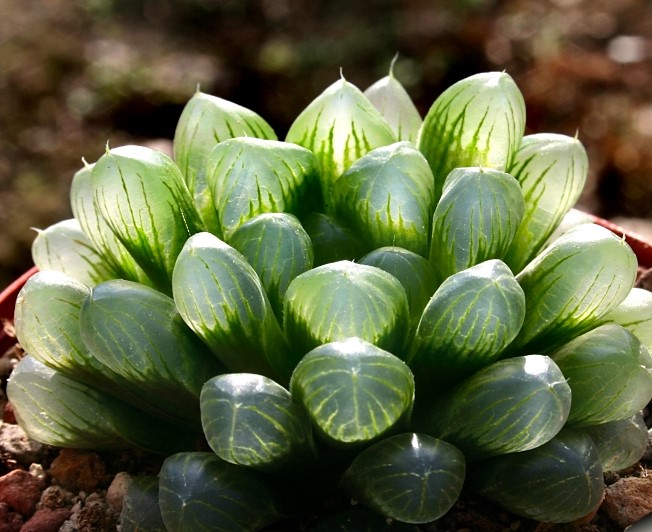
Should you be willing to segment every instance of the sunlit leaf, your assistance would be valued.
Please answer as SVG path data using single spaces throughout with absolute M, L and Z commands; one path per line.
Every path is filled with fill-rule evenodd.
M 652 292 L 642 288 L 634 287 L 623 301 L 615 308 L 603 316 L 602 321 L 607 323 L 612 322 L 621 325 L 634 334 L 648 350 L 652 352 Z

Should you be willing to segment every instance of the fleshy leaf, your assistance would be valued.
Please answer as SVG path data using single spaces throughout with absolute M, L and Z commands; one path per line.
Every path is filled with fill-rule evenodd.
M 419 134 L 418 145 L 431 167 L 435 181 L 435 201 L 439 199 L 445 179 L 454 168 L 477 166 L 502 170 L 509 168 L 523 136 L 525 125 L 525 105 L 522 94 L 510 76 L 503 72 L 488 72 L 474 75 L 459 81 L 448 88 L 436 99 L 427 114 Z
M 550 355 L 561 369 L 568 381 L 573 393 L 573 402 L 568 421 L 569 426 L 586 426 L 609 422 L 630 417 L 645 407 L 652 398 L 652 356 L 632 333 L 617 324 L 607 324 L 596 328 L 572 340 Z
M 52 270 L 65 273 L 89 287 L 114 277 L 119 274 L 115 273 L 95 249 L 93 244 L 83 231 L 78 220 L 73 218 L 61 221 L 51 225 L 43 230 L 38 230 L 38 234 L 32 243 L 31 250 L 32 260 L 40 271 Z
M 526 315 L 525 297 L 521 288 L 509 268 L 501 261 L 496 259 L 487 261 L 452 275 L 441 284 L 425 307 L 416 331 L 408 362 L 419 380 L 449 386 L 466 376 L 498 359 L 506 348 L 519 332 Z
M 510 248 L 504 260 L 515 272 L 519 272 L 536 256 L 567 213 L 579 199 L 588 175 L 588 158 L 584 148 L 578 139 L 558 134 L 545 133 L 525 136 L 522 141 L 514 160 L 508 170 L 520 183 L 525 200 L 525 214 Z
M 507 251 L 521 221 L 525 207 L 522 193 L 518 182 L 510 175 L 498 170 L 475 167 L 455 168 L 447 178 L 444 185 L 443 193 L 434 213 L 432 227 L 432 240 L 430 250 L 430 259 L 441 283 L 450 275 L 490 259 L 501 259 Z
M 418 110 L 404 87 L 393 74 L 393 61 L 389 74 L 377 81 L 365 90 L 364 94 L 374 106 L 378 109 L 392 129 L 398 141 L 407 141 L 416 143 L 419 130 L 423 122 Z
M 523 327 L 509 349 L 512 354 L 547 353 L 597 325 L 601 317 L 621 303 L 631 291 L 637 275 L 637 258 L 625 241 L 606 229 L 595 224 L 582 224 L 570 230 L 554 242 L 516 276 L 525 294 L 527 311 Z
M 298 359 L 292 358 L 261 281 L 253 268 L 239 252 L 212 234 L 204 232 L 189 238 L 178 258 L 173 277 L 173 296 L 179 311 L 184 320 L 230 371 L 255 372 L 286 383 Z
M 163 411 L 172 418 L 190 424 L 198 425 L 199 411 L 199 397 L 202 385 L 208 379 L 224 371 L 222 367 L 206 347 L 184 322 L 176 308 L 173 299 L 150 287 L 124 280 L 111 280 L 94 287 L 82 306 L 79 321 L 82 339 L 97 359 L 128 381 L 142 399 Z
M 354 260 L 372 249 L 366 244 L 348 227 L 328 214 L 315 212 L 308 215 L 303 221 L 304 228 L 310 237 L 312 242 L 314 257 L 314 267 L 343 260 Z
M 290 388 L 293 397 L 304 405 L 318 434 L 330 444 L 340 445 L 355 444 L 372 441 L 397 426 L 398 422 L 410 413 L 414 397 L 414 378 L 408 367 L 397 357 L 361 339 L 355 337 L 322 345 L 307 353 L 297 366 L 292 376 Z
M 152 452 L 163 454 L 194 448 L 198 441 L 198 433 L 180 429 L 136 408 L 90 386 L 65 376 L 28 355 L 23 358 L 13 371 L 8 384 L 7 393 L 12 404 L 19 424 L 31 438 L 45 444 L 63 448 L 102 449 L 127 449 L 135 447 Z
M 284 213 L 270 213 L 256 216 L 236 229 L 230 239 L 230 245 L 243 254 L 259 276 L 277 317 L 281 318 L 283 301 L 287 287 L 296 276 L 312 268 L 313 264 L 313 252 L 311 239 L 295 216 Z
M 119 522 L 121 532 L 162 532 L 166 530 L 161 515 L 158 501 L 159 485 L 158 476 L 138 476 L 130 479 L 125 493 Z
M 564 431 L 551 441 L 537 448 L 528 451 L 491 458 L 474 465 L 467 475 L 475 491 L 513 513 L 533 520 L 548 523 L 569 523 L 589 515 L 600 505 L 604 492 L 603 474 L 597 449 L 589 436 L 579 431 Z
M 642 288 L 634 287 L 620 305 L 619 305 L 604 316 L 601 321 L 615 323 L 621 325 L 634 334 L 649 351 L 652 352 L 652 292 Z
M 197 91 L 184 107 L 176 127 L 174 138 L 174 158 L 182 173 L 189 190 L 193 193 L 194 201 L 208 231 L 220 236 L 221 231 L 213 203 L 212 195 L 208 189 L 206 176 L 208 156 L 218 143 L 234 137 L 247 137 L 276 140 L 276 134 L 265 120 L 253 111 L 224 99 Z
M 248 220 L 259 214 L 274 212 L 290 212 L 298 215 L 320 208 L 318 176 L 318 162 L 313 153 L 302 147 L 290 143 L 246 137 L 241 137 L 222 142 L 216 146 L 209 156 L 207 173 L 206 177 L 225 241 L 229 242 L 234 230 Z
M 332 184 L 351 164 L 372 149 L 394 143 L 396 139 L 390 127 L 381 114 L 357 87 L 342 78 L 330 86 L 306 107 L 295 120 L 287 133 L 286 141 L 300 145 L 314 152 L 320 162 L 321 172 L 321 185 L 322 193 L 328 212 Z
M 95 164 L 92 171 L 92 185 L 94 189 L 95 205 L 116 236 L 161 291 L 170 294 L 172 270 L 178 254 L 188 237 L 203 230 L 203 224 L 179 169 L 168 156 L 153 149 L 140 146 L 124 146 L 107 151 Z
M 510 453 L 521 452 L 538 447 L 552 439 L 565 425 L 571 406 L 571 390 L 559 368 L 549 357 L 541 355 L 529 355 L 499 361 L 484 368 L 467 379 L 432 406 L 424 430 L 457 446 L 469 460 Z
M 434 208 L 433 178 L 427 162 L 418 150 L 409 143 L 401 142 L 374 149 L 353 163 L 332 185 L 332 208 L 337 218 L 354 231 L 373 248 L 395 245 L 427 257 L 430 222 Z
M 629 418 L 613 421 L 602 424 L 588 426 L 582 429 L 589 434 L 597 448 L 603 471 L 619 471 L 627 468 L 635 464 L 644 456 L 648 443 L 648 430 L 641 412 Z
M 406 293 L 399 281 L 391 275 L 377 268 L 346 261 L 340 261 L 315 268 L 296 277 L 289 285 L 284 303 L 283 324 L 287 338 L 292 338 L 294 350 L 301 356 L 318 345 L 355 336 L 359 337 L 384 349 L 393 352 L 402 348 L 409 325 L 409 313 Z
M 213 453 L 197 452 L 177 453 L 165 459 L 159 475 L 159 503 L 163 520 L 168 530 L 200 531 L 209 530 L 218 532 L 247 531 L 257 531 L 279 518 L 271 489 L 257 473 L 225 462 Z
M 354 460 L 344 476 L 343 481 L 351 495 L 387 518 L 408 523 L 426 523 L 438 519 L 448 512 L 461 493 L 466 471 L 464 455 L 451 444 L 424 434 L 404 433 L 387 438 L 362 451 Z
M 248 373 L 236 373 L 217 376 L 206 382 L 201 393 L 201 418 L 207 440 L 214 452 L 226 462 L 262 470 L 275 471 L 308 455 L 312 444 L 310 421 L 303 407 L 294 401 L 287 390 L 267 377 Z

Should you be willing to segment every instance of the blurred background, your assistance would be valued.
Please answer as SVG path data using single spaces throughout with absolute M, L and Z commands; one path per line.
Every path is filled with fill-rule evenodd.
M 506 70 L 523 91 L 527 108 L 527 132 L 578 133 L 590 156 L 590 178 L 579 207 L 647 234 L 652 214 L 652 2 L 641 0 L 369 0 L 358 2 L 345 0 L 0 0 L 0 289 L 32 265 L 29 252 L 34 230 L 71 216 L 68 193 L 73 174 L 82 166 L 81 157 L 93 163 L 104 151 L 107 140 L 113 148 L 130 142 L 168 148 L 180 112 L 199 84 L 201 90 L 244 105 L 262 115 L 282 139 L 295 116 L 340 74 L 362 89 L 387 74 L 391 59 L 399 53 L 394 72 L 410 93 L 423 116 L 445 87 L 468 75 L 490 70 Z

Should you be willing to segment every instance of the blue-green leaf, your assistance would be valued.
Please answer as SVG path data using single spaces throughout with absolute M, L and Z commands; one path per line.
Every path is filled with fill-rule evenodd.
M 652 351 L 652 292 L 642 288 L 634 287 L 620 305 L 604 315 L 601 321 L 608 323 L 614 323 L 619 324 L 634 334 L 648 351 Z
M 641 412 L 629 418 L 617 420 L 601 424 L 588 426 L 581 429 L 590 436 L 597 448 L 603 471 L 619 471 L 627 468 L 637 463 L 643 456 L 648 445 L 648 430 Z
M 414 380 L 411 371 L 399 358 L 359 338 L 349 338 L 345 340 L 322 345 L 307 353 L 297 366 L 292 376 L 290 388 L 293 397 L 304 405 L 318 434 L 331 444 L 347 445 L 372 441 L 397 426 L 400 420 L 410 413 L 414 397 Z
M 464 455 L 451 444 L 424 434 L 404 433 L 387 438 L 362 451 L 354 460 L 342 479 L 352 496 L 388 518 L 408 523 L 426 523 L 440 518 L 450 510 L 461 493 L 466 471 Z
M 167 532 L 163 522 L 158 502 L 159 492 L 159 480 L 157 476 L 139 476 L 130 478 L 124 497 L 119 521 L 121 532 Z
M 374 149 L 353 163 L 332 185 L 332 210 L 340 220 L 355 232 L 373 248 L 394 245 L 408 249 L 427 257 L 430 222 L 434 208 L 433 177 L 427 162 L 420 152 L 408 142 L 400 142 Z
M 419 134 L 418 146 L 430 164 L 435 180 L 435 200 L 439 199 L 445 179 L 454 168 L 477 166 L 502 170 L 509 168 L 523 136 L 525 125 L 525 105 L 522 94 L 510 76 L 503 72 L 488 72 L 474 75 L 459 81 L 448 88 L 436 99 L 427 114 Z
M 450 275 L 489 259 L 501 259 L 505 255 L 520 224 L 524 210 L 524 201 L 519 183 L 510 175 L 498 170 L 475 167 L 453 169 L 444 183 L 443 193 L 434 213 L 432 227 L 432 240 L 430 250 L 430 259 L 441 283 Z
M 371 249 L 369 245 L 364 243 L 360 237 L 349 227 L 327 214 L 315 212 L 306 216 L 302 223 L 312 242 L 314 257 L 314 267 L 343 260 L 355 260 Z
M 249 373 L 222 374 L 209 380 L 204 384 L 201 394 L 201 417 L 205 435 L 210 446 L 219 457 L 228 462 L 238 465 L 271 471 L 307 457 L 312 445 L 312 438 L 310 421 L 304 408 L 293 400 L 289 392 L 277 383 L 266 377 Z

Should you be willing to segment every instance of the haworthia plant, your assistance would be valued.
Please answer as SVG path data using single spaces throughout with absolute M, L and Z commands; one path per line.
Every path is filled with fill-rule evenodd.
M 176 258 L 188 237 L 205 229 L 179 169 L 168 156 L 153 149 L 139 146 L 124 146 L 109 150 L 97 161 L 92 170 L 91 184 L 94 191 L 94 205 L 116 236 L 159 289 L 171 294 L 171 278 Z
M 425 523 L 433 521 L 444 515 L 453 505 L 461 493 L 466 471 L 464 455 L 452 445 L 424 434 L 405 433 L 390 437 L 366 449 L 357 456 L 345 474 L 343 480 L 352 496 L 387 517 L 409 523 Z
M 327 209 L 329 208 L 332 183 L 354 162 L 372 149 L 393 143 L 397 140 L 391 128 L 381 114 L 369 101 L 360 90 L 342 77 L 325 90 L 314 100 L 305 109 L 295 120 L 290 127 L 285 140 L 300 145 L 314 152 L 320 162 L 321 174 L 321 188 Z
M 469 167 L 453 169 L 445 181 L 442 196 L 435 210 L 432 222 L 432 238 L 429 257 L 438 276 L 440 283 L 453 274 L 489 259 L 500 259 L 505 255 L 520 224 L 525 207 L 521 189 L 517 181 L 510 175 L 498 170 Z
M 314 257 L 314 267 L 342 260 L 354 260 L 371 250 L 369 245 L 363 241 L 356 232 L 333 217 L 324 213 L 315 212 L 308 215 L 302 223 L 312 242 Z
M 193 194 L 195 203 L 207 229 L 220 236 L 221 231 L 214 207 L 211 193 L 208 189 L 206 176 L 208 157 L 215 146 L 222 141 L 236 137 L 246 137 L 276 140 L 276 134 L 265 120 L 253 111 L 232 102 L 202 92 L 198 90 L 184 107 L 176 127 L 174 138 L 174 158 L 182 173 L 188 187 Z
M 588 175 L 588 158 L 584 148 L 578 139 L 562 135 L 548 133 L 528 135 L 524 137 L 513 161 L 508 170 L 519 182 L 525 198 L 525 214 L 510 248 L 504 260 L 517 273 L 536 256 L 566 214 L 579 198 Z
M 336 217 L 357 233 L 373 248 L 394 245 L 408 249 L 423 256 L 427 256 L 429 238 L 428 229 L 434 208 L 433 178 L 427 162 L 418 150 L 406 141 L 375 149 L 360 158 L 336 179 L 332 187 L 332 209 Z
M 158 500 L 159 496 L 159 486 L 158 477 L 142 475 L 130 478 L 125 492 L 119 522 L 121 532 L 163 532 L 165 528 L 160 512 Z
M 353 337 L 341 341 L 324 344 L 314 349 L 304 356 L 293 373 L 290 388 L 293 397 L 304 405 L 318 434 L 331 444 L 342 445 L 359 444 L 374 440 L 393 428 L 410 413 L 414 397 L 414 380 L 411 371 L 398 357 L 361 339 Z
M 634 287 L 620 305 L 619 305 L 602 317 L 602 321 L 609 323 L 612 322 L 621 325 L 634 334 L 638 339 L 648 350 L 652 352 L 652 292 L 642 288 Z
M 234 231 L 245 222 L 258 214 L 272 212 L 291 212 L 297 214 L 320 208 L 318 177 L 318 163 L 314 154 L 307 149 L 292 144 L 276 141 L 243 137 L 227 140 L 217 145 L 209 155 L 206 179 L 224 238 L 228 242 Z
M 419 134 L 418 147 L 429 161 L 435 180 L 435 201 L 439 200 L 445 180 L 451 170 L 460 167 L 478 166 L 503 170 L 511 167 L 514 156 L 523 136 L 525 125 L 525 105 L 522 94 L 511 77 L 503 72 L 489 72 L 470 76 L 452 85 L 439 96 L 428 111 Z

